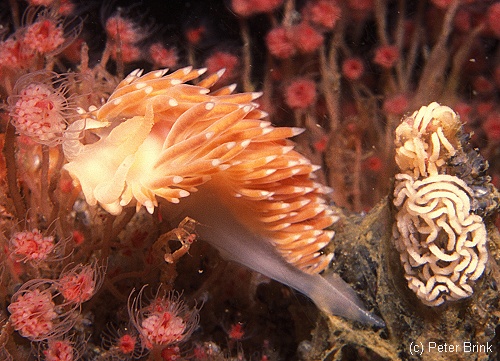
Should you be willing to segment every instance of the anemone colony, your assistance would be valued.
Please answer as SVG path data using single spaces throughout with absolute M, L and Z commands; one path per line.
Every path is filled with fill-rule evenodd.
M 0 360 L 195 360 L 285 360 L 410 359 L 415 342 L 455 343 L 474 339 L 478 352 L 463 355 L 463 359 L 498 359 L 500 298 L 496 286 L 500 281 L 500 238 L 494 222 L 498 206 L 500 124 L 499 3 L 492 0 L 407 1 L 397 0 L 248 0 L 148 3 L 149 9 L 135 1 L 92 2 L 72 0 L 18 0 L 0 6 L 0 97 L 2 101 L 0 135 Z M 440 357 L 429 351 L 422 359 Z M 493 343 L 493 351 L 478 346 Z

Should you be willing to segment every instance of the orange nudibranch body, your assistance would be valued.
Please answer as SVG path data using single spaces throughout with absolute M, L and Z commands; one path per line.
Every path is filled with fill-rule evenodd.
M 185 83 L 200 77 L 205 71 L 184 68 L 166 76 L 166 71 L 156 71 L 143 75 L 141 71 L 134 71 L 122 81 L 104 105 L 90 113 L 85 122 L 87 131 L 93 131 L 101 137 L 97 142 L 84 145 L 75 137 L 69 137 L 63 145 L 69 162 L 64 167 L 81 186 L 89 205 L 99 204 L 110 213 L 119 215 L 124 207 L 134 206 L 138 209 L 143 205 L 151 214 L 160 201 L 166 204 L 165 216 L 179 220 L 188 216 L 207 226 L 199 233 L 229 258 L 306 293 L 321 307 L 333 313 L 375 324 L 382 323 L 362 309 L 350 293 L 344 294 L 316 273 L 326 268 L 333 255 L 321 252 L 334 235 L 329 228 L 338 218 L 326 203 L 324 196 L 330 189 L 314 181 L 313 172 L 318 168 L 294 149 L 290 138 L 300 133 L 301 129 L 272 126 L 270 122 L 262 120 L 267 114 L 259 110 L 253 101 L 260 93 L 233 93 L 234 86 L 223 87 L 211 93 L 210 88 L 221 76 L 221 72 L 208 76 L 194 85 Z

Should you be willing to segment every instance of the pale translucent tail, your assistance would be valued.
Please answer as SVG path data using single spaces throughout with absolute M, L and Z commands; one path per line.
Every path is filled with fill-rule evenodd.
M 181 220 L 188 216 L 200 222 L 196 229 L 201 238 L 209 242 L 219 250 L 222 256 L 228 259 L 239 263 L 266 276 L 285 284 L 299 291 L 312 299 L 319 308 L 328 313 L 340 316 L 367 324 L 383 327 L 384 323 L 380 318 L 366 311 L 356 294 L 339 276 L 335 275 L 325 278 L 318 274 L 307 274 L 285 261 L 270 242 L 243 225 L 225 209 L 221 206 L 216 197 L 211 197 L 209 192 L 199 191 L 182 200 L 180 204 L 171 206 L 166 210 L 170 219 Z

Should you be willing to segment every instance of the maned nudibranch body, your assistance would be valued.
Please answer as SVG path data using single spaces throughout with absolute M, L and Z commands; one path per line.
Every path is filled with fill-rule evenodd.
M 99 204 L 111 214 L 120 214 L 123 207 L 134 206 L 138 209 L 143 205 L 151 214 L 160 200 L 166 201 L 166 216 L 176 222 L 188 216 L 205 225 L 199 234 L 230 258 L 307 294 L 321 307 L 335 314 L 374 324 L 384 324 L 360 307 L 358 301 L 341 281 L 329 282 L 317 274 L 327 267 L 333 256 L 322 252 L 333 236 L 333 231 L 327 230 L 338 218 L 326 203 L 324 196 L 330 189 L 314 181 L 312 174 L 317 168 L 295 150 L 290 138 L 302 132 L 296 128 L 276 128 L 262 118 L 266 116 L 253 101 L 260 93 L 232 94 L 233 85 L 210 93 L 210 88 L 219 78 L 222 73 L 213 74 L 193 85 L 185 83 L 201 76 L 205 71 L 185 68 L 168 75 L 163 71 L 156 71 L 143 75 L 141 71 L 134 71 L 122 81 L 104 105 L 92 111 L 84 122 L 87 130 L 93 130 L 100 138 L 97 142 L 85 145 L 71 135 L 63 145 L 68 162 L 64 167 L 81 186 L 89 205 Z M 77 122 L 69 128 L 82 126 Z

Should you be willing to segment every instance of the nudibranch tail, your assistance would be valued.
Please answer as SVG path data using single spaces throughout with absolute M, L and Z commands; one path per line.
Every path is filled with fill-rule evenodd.
M 367 311 L 362 304 L 360 300 L 348 284 L 343 281 L 339 276 L 326 278 L 319 275 L 311 275 L 314 277 L 312 290 L 307 294 L 315 303 L 320 309 L 326 313 L 335 315 L 358 321 L 362 323 L 378 327 L 385 327 L 385 323 L 381 318 L 374 314 Z
M 330 274 L 324 277 L 316 273 L 306 273 L 285 260 L 270 241 L 255 229 L 250 228 L 242 223 L 241 212 L 242 203 L 233 200 L 232 205 L 225 204 L 219 194 L 207 182 L 200 190 L 176 205 L 167 206 L 163 208 L 163 214 L 176 222 L 183 219 L 187 215 L 193 216 L 199 222 L 196 231 L 202 239 L 209 241 L 227 259 L 234 261 L 293 288 L 307 296 L 322 310 L 328 314 L 340 316 L 366 324 L 381 327 L 385 325 L 380 318 L 366 310 L 353 290 L 338 275 Z M 334 233 L 326 230 L 329 234 L 322 235 L 328 240 Z M 301 235 L 290 235 L 290 239 L 299 239 Z M 309 231 L 308 235 L 316 234 L 320 231 Z M 311 253 L 304 250 L 304 254 Z

